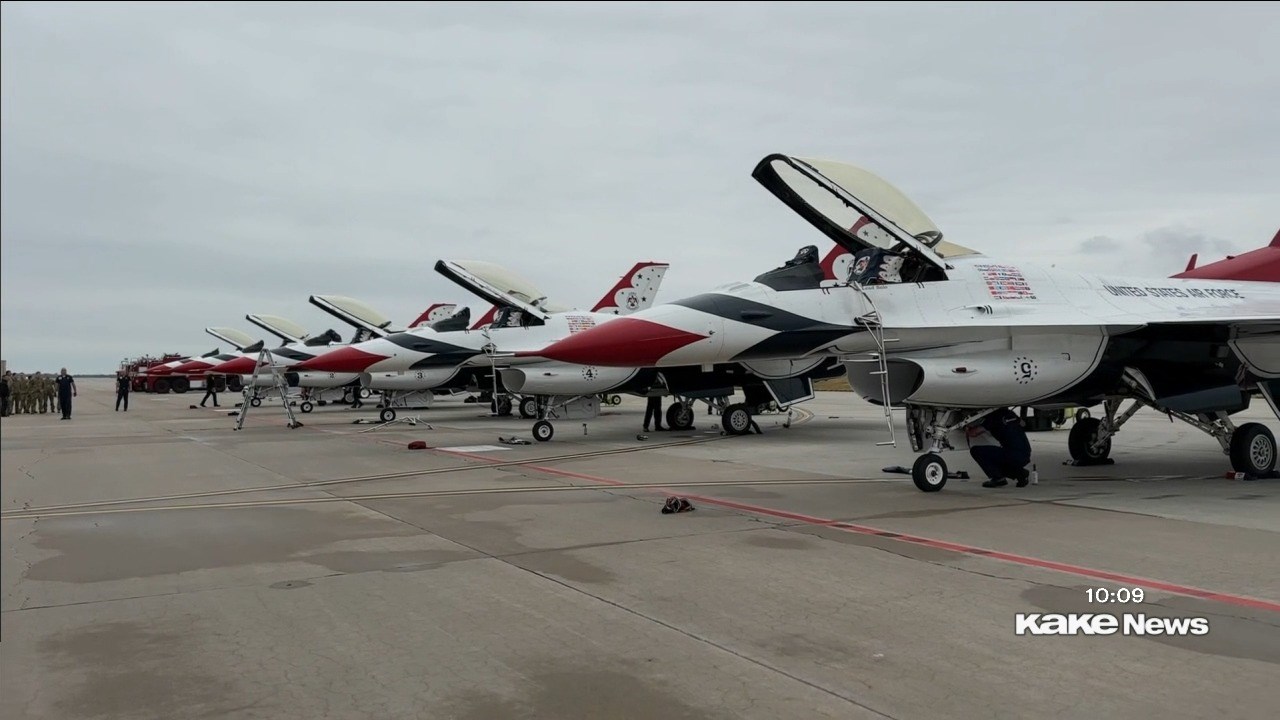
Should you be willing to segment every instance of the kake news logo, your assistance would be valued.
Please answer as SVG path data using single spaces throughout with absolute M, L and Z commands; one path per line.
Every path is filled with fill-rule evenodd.
M 1015 634 L 1021 636 L 1027 635 L 1046 636 L 1112 635 L 1119 634 L 1126 636 L 1201 636 L 1209 634 L 1209 623 L 1206 617 L 1159 617 L 1142 614 L 1062 613 L 1018 613 L 1015 617 Z

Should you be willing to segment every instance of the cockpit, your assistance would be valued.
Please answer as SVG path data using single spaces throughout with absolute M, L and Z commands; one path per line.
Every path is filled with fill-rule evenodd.
M 496 311 L 489 328 L 514 328 L 535 326 L 543 324 L 543 320 L 518 308 L 510 307 L 503 307 Z
M 428 327 L 437 332 L 446 332 L 466 330 L 470 325 L 470 318 L 471 316 L 469 307 L 464 307 L 451 316 L 429 323 Z
M 757 276 L 755 281 L 778 291 L 813 289 L 819 288 L 824 278 L 824 274 L 819 256 L 819 252 L 816 246 L 810 245 L 800 249 L 794 257 L 782 266 Z
M 862 285 L 873 285 L 932 282 L 946 280 L 945 272 L 932 263 L 926 262 L 905 245 L 899 244 L 890 249 L 874 247 L 866 248 L 856 253 L 850 266 L 847 282 Z
M 945 280 L 950 258 L 978 254 L 972 250 L 945 240 L 941 231 L 904 193 L 869 171 L 846 163 L 773 154 L 760 161 L 752 174 L 755 179 L 792 209 L 839 245 L 855 253 L 849 277 L 840 279 L 866 284 L 913 283 Z
M 342 342 L 342 337 L 338 332 L 332 329 L 328 329 L 323 333 L 317 336 L 305 340 L 303 344 L 308 347 L 313 347 L 326 346 L 332 343 L 338 343 Z

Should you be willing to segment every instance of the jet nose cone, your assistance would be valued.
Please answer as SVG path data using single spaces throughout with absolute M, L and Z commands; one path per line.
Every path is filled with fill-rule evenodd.
M 173 372 L 173 366 L 157 365 L 147 369 L 148 374 L 153 375 L 166 375 Z
M 203 361 L 190 361 L 177 366 L 171 370 L 175 374 L 185 374 L 201 372 L 210 366 L 210 363 Z
M 247 357 L 241 357 L 214 366 L 207 371 L 216 374 L 239 375 L 245 375 L 252 374 L 256 365 L 256 359 Z
M 631 367 L 655 366 L 661 358 L 683 347 L 706 338 L 707 336 L 682 330 L 658 323 L 634 318 L 620 318 L 568 337 L 551 344 L 539 352 L 517 353 L 517 355 L 536 356 L 574 364 Z
M 299 364 L 294 368 L 309 371 L 344 373 L 360 373 L 376 363 L 387 358 L 385 356 L 368 352 L 351 347 L 345 347 L 325 353 Z

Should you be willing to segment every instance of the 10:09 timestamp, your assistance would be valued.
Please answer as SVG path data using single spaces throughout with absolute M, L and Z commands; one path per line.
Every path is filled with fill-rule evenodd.
M 1113 590 L 1106 588 L 1087 588 L 1086 594 L 1089 603 L 1120 603 L 1125 604 L 1134 603 L 1139 604 L 1144 601 L 1145 593 L 1142 588 L 1121 588 Z

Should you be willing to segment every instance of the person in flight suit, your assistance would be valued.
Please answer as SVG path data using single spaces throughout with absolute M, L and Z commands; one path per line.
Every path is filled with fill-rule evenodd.
M 72 398 L 78 395 L 73 377 L 68 374 L 64 366 L 55 381 L 57 386 L 57 390 L 59 405 L 62 412 L 62 419 L 71 419 L 72 403 Z
M 37 412 L 43 414 L 48 412 L 48 401 L 44 386 L 44 375 L 40 372 L 36 372 L 31 379 L 33 413 Z
M 19 373 L 13 376 L 11 392 L 13 397 L 13 410 L 14 414 L 22 414 L 26 412 L 26 380 L 23 374 Z
M 663 431 L 667 429 L 662 426 L 662 400 L 660 396 L 652 396 L 648 398 L 644 420 L 644 431 L 649 431 L 650 422 L 650 418 L 653 418 L 654 429 L 657 431 Z
M 116 379 L 116 386 L 117 392 L 116 399 L 115 410 L 119 412 L 122 401 L 124 406 L 124 411 L 128 412 L 128 401 L 131 388 L 130 379 L 125 371 L 120 371 Z
M 208 400 L 212 398 L 214 407 L 219 407 L 217 392 L 217 387 L 215 381 L 215 376 L 206 373 L 205 378 L 206 392 L 200 403 L 200 407 L 205 407 Z M 126 405 L 127 408 L 127 400 Z
M 1031 449 L 1029 440 L 1019 418 L 1008 408 L 1002 408 L 987 415 L 980 424 L 966 429 L 970 447 L 970 454 L 988 478 L 982 487 L 993 488 L 1007 486 L 1009 477 L 1015 479 L 1018 487 L 1024 487 L 1029 483 L 1030 473 L 1025 467 L 1031 462 Z
M 38 408 L 37 401 L 37 378 L 33 375 L 24 375 L 23 384 L 24 408 L 24 412 L 28 414 L 35 414 Z

